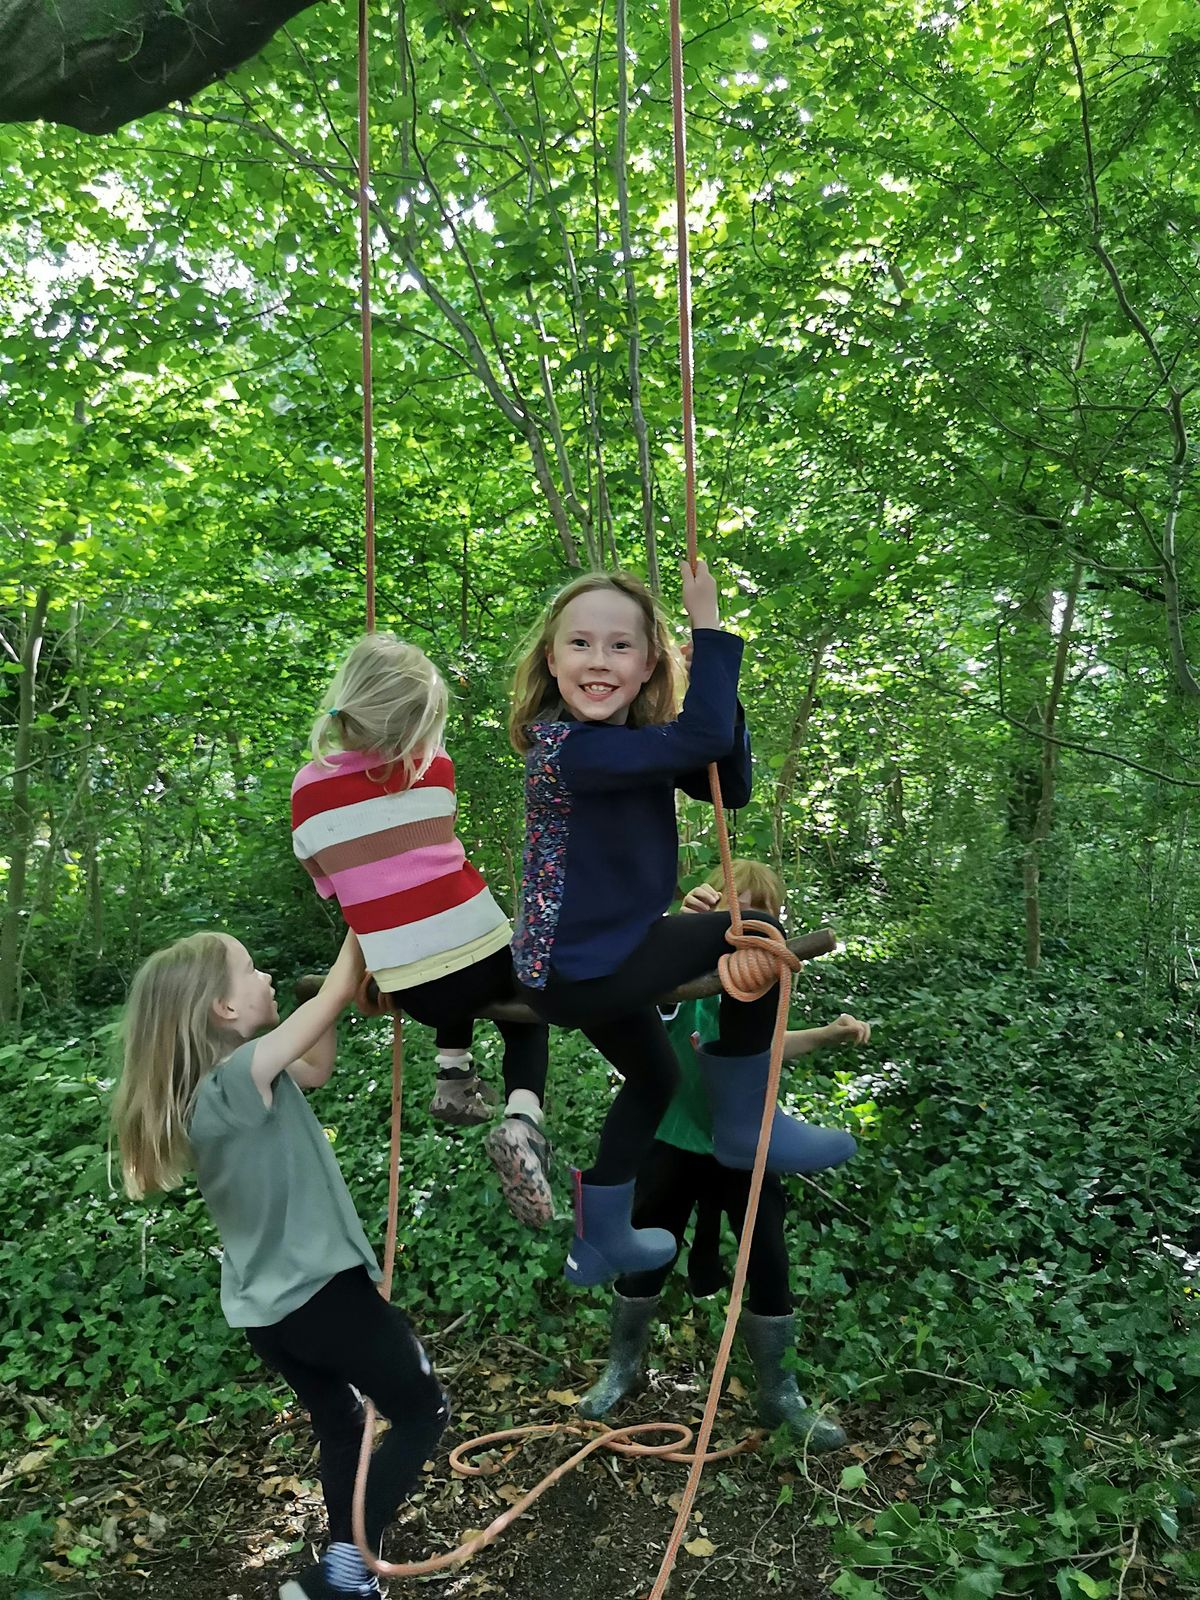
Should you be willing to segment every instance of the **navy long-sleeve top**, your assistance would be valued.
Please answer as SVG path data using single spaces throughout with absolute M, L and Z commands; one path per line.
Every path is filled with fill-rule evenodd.
M 527 728 L 534 745 L 526 754 L 526 827 L 520 908 L 512 946 L 516 975 L 529 988 L 544 988 L 549 978 L 577 981 L 611 974 L 630 956 L 673 899 L 677 884 L 678 848 L 674 793 L 677 787 L 694 798 L 708 798 L 707 765 L 716 761 L 725 804 L 743 806 L 751 794 L 750 741 L 736 691 L 744 642 L 733 633 L 695 629 L 689 686 L 678 718 L 670 723 L 643 727 L 572 721 L 537 722 Z

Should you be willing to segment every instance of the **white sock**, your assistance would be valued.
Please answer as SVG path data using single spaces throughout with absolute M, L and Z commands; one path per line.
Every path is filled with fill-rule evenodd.
M 473 1060 L 469 1050 L 454 1053 L 438 1051 L 436 1057 L 438 1076 L 446 1078 L 463 1078 L 471 1075 Z
M 527 1116 L 540 1127 L 543 1120 L 543 1110 L 538 1097 L 531 1091 L 519 1089 L 514 1091 L 508 1096 L 505 1112 L 505 1116 L 520 1115 Z

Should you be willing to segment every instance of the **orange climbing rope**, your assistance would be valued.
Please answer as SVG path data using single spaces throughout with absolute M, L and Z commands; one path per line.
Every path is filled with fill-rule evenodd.
M 368 0 L 359 0 L 358 21 L 358 148 L 357 181 L 360 269 L 360 307 L 363 405 L 362 417 L 364 477 L 364 525 L 366 608 L 366 632 L 375 631 L 375 532 L 371 305 L 370 198 Z
M 648 1600 L 661 1600 L 686 1533 L 706 1460 L 742 1302 L 777 1096 L 793 974 L 800 964 L 774 925 L 742 918 L 733 876 L 732 859 L 716 763 L 708 768 L 725 890 L 731 921 L 727 937 L 733 949 L 721 958 L 718 968 L 724 990 L 734 999 L 751 1000 L 767 993 L 778 977 L 779 993 L 768 1080 L 748 1198 L 725 1323 L 714 1364 L 706 1403 L 688 1476 L 664 1557 Z M 687 558 L 694 573 L 697 563 L 695 436 L 692 347 L 690 264 L 687 195 L 685 94 L 680 0 L 670 0 L 670 44 L 678 265 L 682 426 L 684 446 Z
M 777 1096 L 793 972 L 801 965 L 774 925 L 742 917 L 733 882 L 732 860 L 716 764 L 708 769 L 727 901 L 730 909 L 729 952 L 718 963 L 722 986 L 736 1000 L 762 997 L 778 980 L 779 996 L 766 1096 L 727 1314 L 698 1435 L 679 1423 L 655 1422 L 611 1429 L 600 1423 L 533 1425 L 499 1432 L 466 1442 L 450 1453 L 451 1469 L 465 1476 L 499 1472 L 523 1444 L 532 1438 L 566 1434 L 589 1440 L 486 1528 L 455 1550 L 419 1562 L 391 1563 L 379 1559 L 365 1541 L 365 1493 L 377 1411 L 368 1399 L 354 1495 L 353 1523 L 356 1542 L 370 1569 L 383 1576 L 407 1577 L 430 1573 L 463 1562 L 491 1543 L 555 1483 L 599 1449 L 689 1464 L 689 1473 L 672 1532 L 649 1600 L 662 1600 L 687 1528 L 705 1464 L 755 1448 L 764 1435 L 756 1431 L 731 1448 L 708 1451 L 741 1306 Z M 687 558 L 694 572 L 697 565 L 696 472 L 683 57 L 680 0 L 670 0 L 670 37 L 677 242 L 681 389 Z M 367 631 L 375 627 L 375 550 L 370 285 L 369 0 L 358 0 L 358 186 L 364 461 L 364 525 Z M 393 1066 L 388 1221 L 381 1294 L 390 1299 L 396 1252 L 403 1059 L 402 1027 L 398 1015 L 393 1026 Z M 516 1441 L 500 1461 L 482 1466 L 469 1464 L 467 1456 L 506 1441 Z M 642 1434 L 675 1434 L 660 1445 L 636 1442 Z
M 359 0 L 357 75 L 358 99 L 358 140 L 357 191 L 359 236 L 362 414 L 364 481 L 364 548 L 366 632 L 375 632 L 376 616 L 374 460 L 370 220 L 369 37 L 368 0 Z M 390 1124 L 388 1226 L 381 1292 L 390 1301 L 396 1250 L 403 1075 L 403 1030 L 399 1014 L 393 1018 L 392 1093 Z

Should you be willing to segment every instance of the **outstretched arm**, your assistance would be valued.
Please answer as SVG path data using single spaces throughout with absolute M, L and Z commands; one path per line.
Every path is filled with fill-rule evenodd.
M 265 1103 L 270 1105 L 274 1081 L 286 1070 L 302 1088 L 316 1087 L 328 1080 L 332 1070 L 336 1040 L 335 1033 L 337 1018 L 353 998 L 365 969 L 357 938 L 352 931 L 347 934 L 337 958 L 317 995 L 297 1008 L 283 1023 L 256 1042 L 250 1073 Z
M 299 1058 L 287 1067 L 287 1073 L 298 1086 L 306 1090 L 323 1086 L 331 1077 L 335 1061 L 337 1044 L 337 1023 L 335 1019 L 312 1046 Z
M 783 1060 L 789 1062 L 821 1049 L 851 1044 L 857 1047 L 865 1046 L 870 1040 L 871 1032 L 870 1023 L 859 1021 L 848 1014 L 840 1014 L 836 1021 L 821 1028 L 798 1030 L 790 1030 L 785 1034 Z

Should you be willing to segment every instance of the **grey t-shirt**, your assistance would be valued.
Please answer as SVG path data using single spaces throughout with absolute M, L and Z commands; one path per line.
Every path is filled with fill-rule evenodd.
M 304 1304 L 337 1273 L 362 1264 L 377 1281 L 381 1275 L 326 1135 L 301 1090 L 285 1071 L 274 1081 L 272 1104 L 266 1107 L 251 1075 L 254 1041 L 241 1046 L 199 1084 L 188 1137 L 199 1185 L 223 1244 L 221 1302 L 224 1315 L 232 1327 L 270 1326 Z

